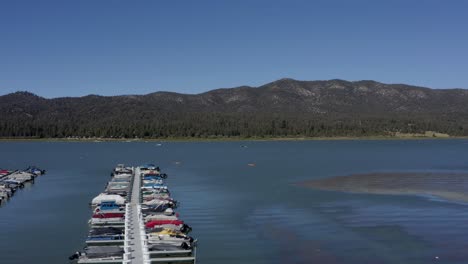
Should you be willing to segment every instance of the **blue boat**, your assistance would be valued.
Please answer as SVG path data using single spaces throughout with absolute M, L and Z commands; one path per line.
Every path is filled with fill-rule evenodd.
M 37 176 L 45 174 L 46 171 L 34 166 L 31 166 L 29 167 L 25 170 L 23 171 L 28 172 L 35 175 L 36 176 Z
M 109 212 L 117 212 L 124 211 L 124 208 L 115 203 L 115 201 L 103 201 L 95 210 L 95 212 L 104 212 L 102 213 Z
M 159 170 L 159 167 L 155 166 L 157 165 L 151 164 L 146 164 L 139 166 L 140 168 L 140 170 Z
M 149 187 L 157 189 L 160 188 L 167 188 L 167 186 L 162 184 L 156 183 L 145 183 L 144 182 L 143 187 Z
M 145 175 L 143 178 L 143 180 L 163 180 L 164 178 L 159 175 Z
M 124 240 L 124 235 L 101 235 L 97 236 L 88 236 L 86 240 L 89 241 L 101 241 L 118 240 Z

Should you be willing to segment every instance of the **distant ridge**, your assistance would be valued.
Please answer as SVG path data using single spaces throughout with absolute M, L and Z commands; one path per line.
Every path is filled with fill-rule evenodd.
M 468 90 L 460 89 L 432 89 L 402 84 L 385 84 L 370 80 L 357 81 L 351 82 L 337 79 L 324 81 L 301 81 L 285 78 L 257 87 L 244 86 L 233 88 L 218 89 L 198 94 L 182 94 L 171 92 L 158 92 L 145 95 L 102 96 L 92 95 L 74 98 L 70 97 L 46 99 L 28 92 L 18 92 L 0 96 L 0 137 L 7 137 L 198 137 L 279 137 L 290 136 L 313 137 L 394 135 L 396 133 L 425 133 L 425 131 L 435 131 L 457 136 L 468 136 Z

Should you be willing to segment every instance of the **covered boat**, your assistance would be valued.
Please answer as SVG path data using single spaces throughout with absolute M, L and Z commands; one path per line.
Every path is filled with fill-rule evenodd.
M 160 168 L 153 164 L 145 164 L 140 166 L 139 166 L 141 171 L 155 171 L 159 172 Z
M 178 226 L 180 225 L 184 225 L 184 222 L 180 220 L 151 220 L 153 221 L 148 221 L 145 225 L 146 228 L 150 228 L 159 227 L 165 225 L 174 225 Z
M 124 251 L 123 247 L 119 246 L 89 246 L 84 248 L 83 252 L 78 252 L 68 258 L 71 260 L 78 259 L 78 263 L 87 263 L 91 261 L 100 261 L 122 259 L 125 252 Z
M 142 189 L 167 189 L 167 186 L 163 184 L 155 183 L 143 183 Z
M 31 167 L 28 167 L 25 171 L 33 174 L 37 176 L 45 174 L 46 171 L 42 169 L 40 169 L 34 166 L 29 166 Z
M 162 184 L 160 185 L 164 184 L 164 180 L 162 179 L 144 179 L 143 182 L 145 184 L 151 184 L 149 183 L 158 184 Z
M 148 243 L 153 244 L 163 244 L 180 245 L 185 242 L 185 243 L 190 244 L 195 240 L 191 237 L 186 235 L 176 235 L 172 232 L 162 231 L 163 232 L 156 233 L 152 233 L 148 234 Z
M 125 211 L 124 206 L 116 204 L 114 201 L 105 201 L 95 208 L 94 212 L 95 214 L 100 212 L 103 213 L 122 213 Z
M 92 218 L 123 218 L 125 217 L 125 213 L 109 213 L 97 212 L 99 213 L 93 214 Z
M 155 206 L 162 205 L 166 205 L 170 207 L 171 208 L 176 208 L 177 206 L 177 202 L 165 199 L 161 199 L 155 198 L 150 200 L 142 199 L 145 201 L 141 204 L 145 205 L 149 205 L 152 206 L 157 205 Z
M 89 232 L 89 236 L 93 236 L 108 235 L 122 235 L 124 234 L 124 230 L 122 228 L 112 227 L 99 227 L 97 228 L 92 228 Z
M 173 224 L 165 224 L 161 225 L 154 225 L 154 226 L 150 228 L 146 228 L 147 233 L 155 232 L 159 232 L 164 229 L 168 229 L 178 231 L 183 233 L 186 234 L 190 233 L 192 230 L 192 228 L 186 224 L 177 224 L 179 225 Z
M 171 208 L 168 208 L 162 212 L 152 212 L 145 214 L 144 219 L 145 221 L 158 220 L 178 220 L 178 216 L 180 216 L 174 212 Z
M 94 218 L 94 217 L 89 220 L 89 224 L 94 225 L 119 225 L 124 224 L 125 219 L 124 217 L 112 218 Z
M 142 205 L 141 210 L 143 214 L 158 213 L 163 213 L 166 209 L 170 209 L 171 207 L 168 205 L 164 204 L 162 205 L 150 206 L 146 205 Z
M 157 179 L 165 179 L 167 178 L 167 174 L 163 173 L 159 173 L 160 172 L 156 173 L 143 173 L 143 178 L 144 180 Z
M 125 198 L 119 195 L 109 194 L 102 193 L 100 194 L 92 200 L 91 204 L 94 206 L 97 206 L 104 202 L 113 202 L 118 205 L 124 205 L 125 203 Z
M 125 236 L 122 234 L 119 234 L 115 235 L 104 235 L 88 236 L 86 240 L 87 242 L 92 241 L 113 241 L 117 240 L 119 241 L 124 240 Z
M 192 249 L 192 244 L 189 244 L 184 242 L 180 245 L 162 244 L 154 244 L 148 245 L 148 250 L 151 251 L 169 251 L 167 252 L 174 251 L 188 250 Z

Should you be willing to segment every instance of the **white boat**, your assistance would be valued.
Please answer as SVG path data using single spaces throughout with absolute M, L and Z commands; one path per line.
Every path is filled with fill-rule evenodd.
M 167 208 L 164 212 L 158 213 L 151 213 L 147 214 L 144 218 L 145 223 L 146 222 L 154 220 L 178 220 L 178 214 L 175 213 L 171 208 Z
M 125 173 L 121 174 L 115 174 L 112 176 L 116 179 L 128 179 L 130 182 L 130 180 L 132 176 L 132 174 L 128 173 Z
M 68 258 L 71 260 L 76 260 L 80 263 L 122 263 L 123 255 L 125 252 L 122 246 L 89 246 L 84 248 L 83 252 L 77 252 Z
M 125 220 L 125 217 L 120 217 L 116 218 L 92 218 L 89 220 L 89 224 L 94 225 L 106 225 L 119 224 L 123 224 Z
M 154 198 L 154 199 L 146 201 L 145 201 L 141 204 L 145 205 L 152 206 L 166 205 L 175 206 L 176 204 L 175 202 L 170 200 L 164 199 Z
M 158 243 L 163 244 L 180 245 L 183 243 L 191 244 L 194 240 L 193 238 L 178 231 L 170 230 L 163 230 L 165 231 L 149 233 L 148 236 L 148 243 L 152 244 L 156 244 Z
M 115 167 L 114 172 L 117 173 L 123 173 L 132 172 L 132 168 L 131 167 L 127 167 L 123 164 L 119 164 Z
M 175 215 L 170 216 L 162 214 L 150 214 L 144 217 L 144 221 L 146 222 L 154 220 L 178 220 L 178 217 Z
M 125 198 L 121 197 L 123 196 L 110 194 L 101 193 L 92 200 L 91 204 L 93 207 L 97 207 L 98 206 L 103 202 L 113 202 L 118 205 L 125 205 Z
M 164 184 L 164 180 L 162 179 L 158 179 L 156 180 L 143 180 L 143 183 L 146 184 L 162 184 L 160 185 Z
M 152 227 L 154 228 L 147 228 L 148 232 L 152 232 L 155 229 L 168 229 L 183 232 L 187 233 L 191 231 L 191 227 L 188 226 L 184 224 L 163 224 L 161 225 L 156 225 Z

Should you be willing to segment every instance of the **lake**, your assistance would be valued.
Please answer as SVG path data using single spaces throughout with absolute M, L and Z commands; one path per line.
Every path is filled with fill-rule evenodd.
M 468 172 L 468 140 L 370 140 L 218 142 L 165 142 L 159 147 L 156 142 L 103 142 L 99 143 L 61 142 L 0 142 L 0 168 L 13 169 L 36 165 L 47 170 L 47 174 L 36 179 L 35 183 L 20 191 L 0 208 L 0 247 L 1 263 L 15 264 L 19 263 L 62 264 L 68 262 L 68 256 L 83 247 L 88 228 L 87 222 L 91 215 L 88 205 L 91 199 L 103 190 L 111 171 L 117 163 L 136 165 L 153 162 L 169 175 L 167 183 L 173 195 L 181 204 L 178 210 L 183 220 L 193 227 L 192 235 L 199 239 L 198 264 L 274 263 L 372 264 L 401 263 L 468 263 L 468 205 L 427 197 L 396 195 L 356 194 L 309 189 L 295 184 L 306 180 L 361 173 L 386 172 L 430 172 L 435 171 Z

